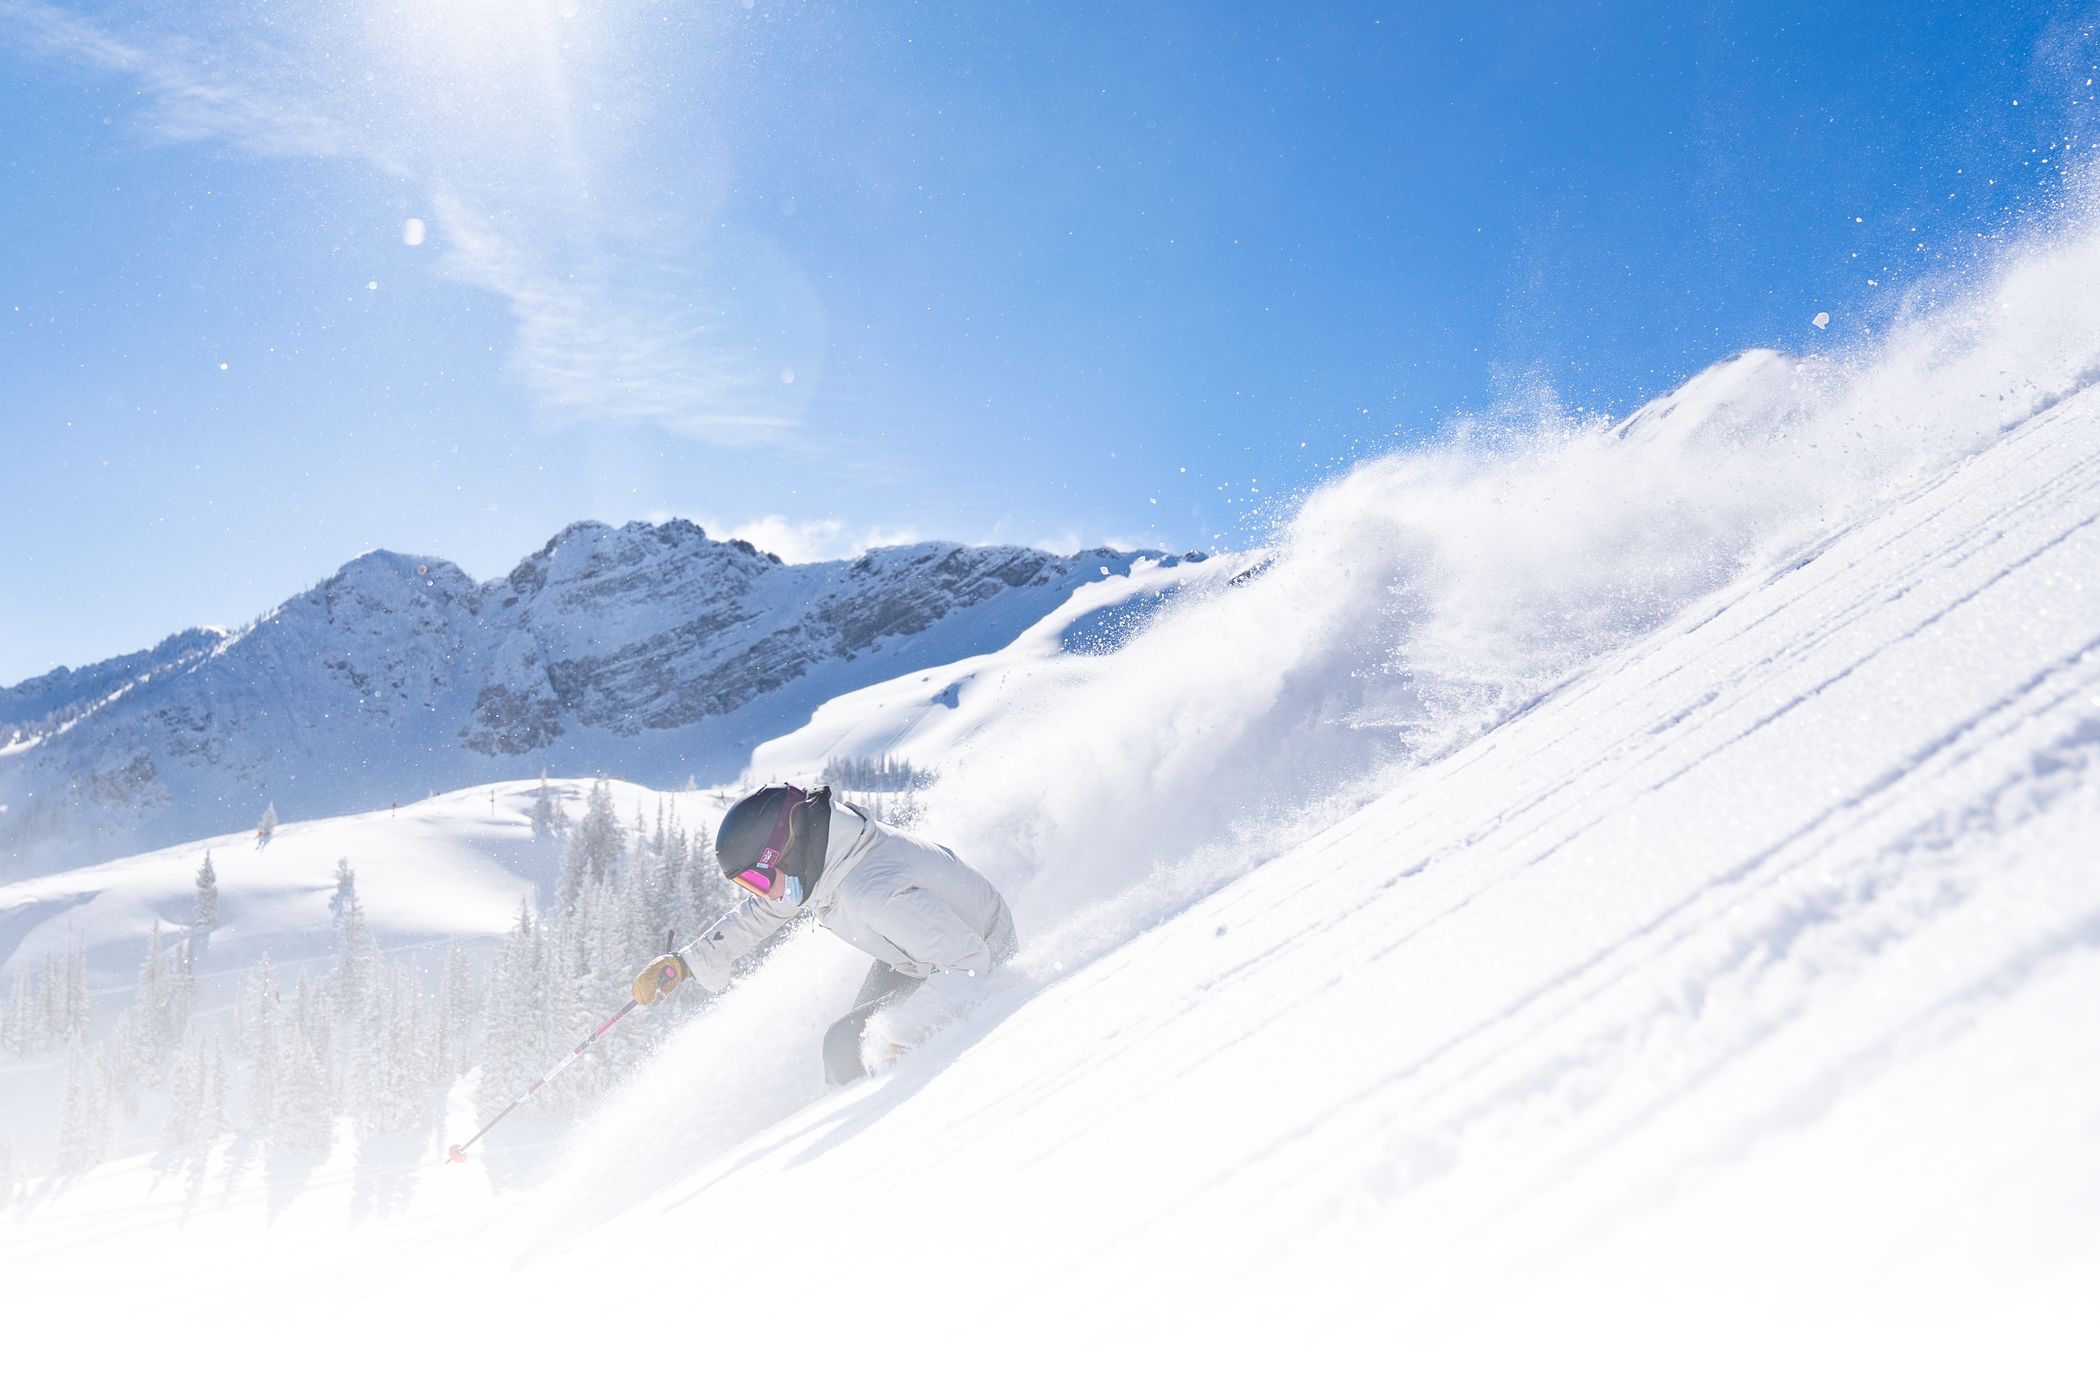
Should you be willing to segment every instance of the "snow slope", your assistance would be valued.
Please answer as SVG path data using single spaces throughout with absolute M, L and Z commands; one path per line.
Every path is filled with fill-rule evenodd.
M 535 840 L 530 815 L 542 784 L 537 780 L 486 785 L 373 812 L 279 825 L 265 847 L 248 831 L 233 832 L 76 870 L 0 885 L 0 974 L 35 966 L 77 932 L 90 950 L 91 990 L 128 990 L 156 918 L 171 938 L 187 935 L 194 909 L 196 873 L 209 851 L 218 881 L 220 924 L 208 935 L 213 965 L 246 967 L 265 944 L 279 966 L 328 952 L 337 861 L 346 859 L 355 871 L 368 925 L 383 947 L 403 947 L 455 937 L 500 936 L 515 915 L 519 898 L 550 888 L 559 848 Z M 662 792 L 608 779 L 615 812 L 631 832 L 638 811 L 651 823 L 660 808 L 687 830 L 709 829 L 735 794 L 723 789 Z M 555 780 L 546 785 L 555 802 L 571 815 L 581 814 L 589 780 Z
M 1071 656 L 1112 653 L 1137 636 L 1167 602 L 1190 589 L 1218 588 L 1243 561 L 1193 556 L 1133 560 L 1127 573 L 1108 574 L 1080 589 L 1006 645 L 989 653 L 931 667 L 843 694 L 819 706 L 805 725 L 757 746 L 743 775 L 748 783 L 818 774 L 834 759 L 893 759 L 931 775 L 968 739 L 1007 714 L 1007 688 L 1034 674 L 1068 668 Z
M 341 1149 L 325 1163 L 256 1159 L 232 1142 L 193 1184 L 125 1162 L 37 1190 L 7 1222 L 0 1310 L 55 1371 L 122 1315 L 138 1348 L 97 1362 L 104 1379 L 164 1370 L 167 1345 L 210 1354 L 215 1385 L 625 1387 L 917 1395 L 1215 1390 L 1220 1393 L 2090 1394 L 2099 1380 L 2086 1332 L 2100 1293 L 2100 1100 L 2100 443 L 2100 226 L 2075 225 L 1849 360 L 1747 365 L 1761 408 L 1729 412 L 1730 373 L 1687 384 L 1665 434 L 1550 421 L 1363 467 L 1306 504 L 1263 572 L 1171 603 L 1117 654 L 1015 672 L 999 717 L 956 739 L 925 820 L 1013 892 L 1023 957 L 964 996 L 930 989 L 887 1027 L 924 1043 L 886 1077 L 819 1098 L 813 1039 L 858 970 L 834 940 L 801 934 L 689 1027 L 550 1158 L 523 1132 L 460 1168 Z

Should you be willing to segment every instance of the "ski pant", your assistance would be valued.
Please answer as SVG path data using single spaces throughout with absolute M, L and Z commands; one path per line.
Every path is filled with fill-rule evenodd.
M 834 1086 L 847 1084 L 865 1075 L 861 1044 L 868 1020 L 881 1008 L 901 1003 L 923 984 L 923 980 L 901 972 L 884 962 L 876 961 L 864 980 L 847 1014 L 833 1024 L 824 1037 L 823 1051 L 827 1084 Z M 990 943 L 994 967 L 1005 964 L 1016 952 L 1017 943 L 1010 923 L 996 931 Z
M 883 962 L 876 960 L 861 986 L 848 1013 L 833 1024 L 824 1037 L 824 1059 L 827 1084 L 834 1086 L 843 1085 L 861 1077 L 865 1072 L 861 1048 L 862 1037 L 868 1021 L 880 1008 L 903 1001 L 922 984 L 922 980 L 903 973 Z

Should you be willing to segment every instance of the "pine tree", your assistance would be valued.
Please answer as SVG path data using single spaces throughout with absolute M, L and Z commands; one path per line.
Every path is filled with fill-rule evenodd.
M 582 1014 L 579 1003 L 575 958 L 567 937 L 557 937 L 546 940 L 531 1040 L 536 1045 L 535 1066 L 545 1066 L 580 1040 Z M 585 1081 L 591 1077 L 586 1066 L 579 1066 L 562 1079 L 554 1081 L 535 1104 L 544 1111 L 575 1104 Z
M 226 1106 L 227 1069 L 224 1054 L 218 1040 L 213 1038 L 210 1061 L 200 1076 L 203 1086 L 199 1119 L 199 1132 L 204 1141 L 209 1142 L 228 1131 L 230 1126 Z M 205 1066 L 204 1047 L 200 1044 L 197 1051 L 200 1066 Z
M 217 926 L 219 919 L 219 902 L 217 879 L 209 850 L 195 877 L 196 890 L 192 924 L 196 930 L 207 931 Z
M 170 1046 L 178 1048 L 185 1042 L 197 991 L 197 982 L 195 970 L 196 946 L 194 939 L 185 939 L 179 948 L 170 974 L 169 1007 Z
M 33 1053 L 40 1046 L 42 1028 L 37 1019 L 37 1011 L 29 975 L 18 970 L 12 980 L 11 1008 L 6 1018 L 5 1047 L 15 1055 L 25 1057 Z
M 270 958 L 266 952 L 261 956 L 253 983 L 253 995 L 242 1025 L 245 1046 L 251 1065 L 248 1110 L 249 1119 L 257 1129 L 267 1131 L 275 1122 L 279 1082 L 283 1075 L 282 1052 L 286 1039 Z
M 259 821 L 256 833 L 256 846 L 258 850 L 265 848 L 273 837 L 278 821 L 273 802 L 267 804 L 265 811 Z
M 149 1083 L 157 1085 L 163 1082 L 167 1056 L 172 1047 L 171 1006 L 171 981 L 161 943 L 161 926 L 156 916 L 151 936 L 147 957 L 140 970 L 132 1016 L 134 1063 L 140 1075 Z
M 37 997 L 37 1017 L 42 1028 L 39 1040 L 39 1045 L 64 1044 L 67 1037 L 65 997 L 59 961 L 55 953 L 47 953 L 43 961 Z
M 234 1030 L 234 1047 L 236 1056 L 243 1061 L 251 1060 L 256 1052 L 258 1035 L 263 1024 L 268 1020 L 277 997 L 273 964 L 266 949 L 260 956 L 257 964 L 243 980 L 236 1000 Z
M 491 972 L 483 1016 L 485 1050 L 477 1100 L 485 1112 L 500 1109 L 530 1082 L 537 1065 L 536 1020 L 543 924 L 534 919 L 529 904 L 521 900 L 518 916 Z
M 449 944 L 439 1003 L 436 1074 L 442 1084 L 471 1066 L 471 1031 L 473 1011 L 472 967 L 464 942 L 455 937 Z
M 613 880 L 620 864 L 625 837 L 614 811 L 610 783 L 599 777 L 589 791 L 584 817 L 569 834 L 563 855 L 563 864 L 556 901 L 563 911 L 571 908 L 589 884 Z
M 544 769 L 531 813 L 533 837 L 535 841 L 550 839 L 561 832 L 566 826 L 566 819 L 561 805 L 556 801 Z
M 340 928 L 346 906 L 356 900 L 356 874 L 346 857 L 340 857 L 334 872 L 335 886 L 330 898 L 329 909 L 332 926 Z
M 331 1037 L 331 1018 L 327 999 L 302 973 L 295 985 L 289 1027 L 293 1036 L 304 1041 L 320 1069 L 332 1103 L 334 1097 L 338 1065 Z M 286 1062 L 288 1070 L 293 1066 L 289 1056 Z
M 12 1203 L 16 1187 L 16 1179 L 13 1162 L 12 1141 L 0 1139 L 0 1208 Z
M 87 990 L 85 939 L 78 931 L 69 929 L 68 945 L 65 966 L 65 985 L 60 998 L 62 1027 L 61 1044 L 77 1033 L 85 1037 L 91 1017 L 91 1008 Z
M 334 1134 L 334 1114 L 321 1052 L 301 1025 L 292 1026 L 282 1097 L 272 1140 L 294 1150 L 325 1150 L 332 1145 Z
M 140 1106 L 140 1088 L 143 1077 L 138 1070 L 138 1045 L 133 1012 L 128 1010 L 119 1016 L 109 1038 L 96 1053 L 95 1062 L 106 1088 L 105 1098 L 116 1108 L 121 1109 L 123 1121 L 129 1123 L 138 1117 Z
M 76 1035 L 69 1046 L 63 1106 L 57 1151 L 57 1165 L 62 1172 L 84 1171 L 103 1159 L 103 1143 L 107 1135 L 108 1106 L 99 1077 L 88 1063 L 80 1038 Z
M 178 1056 L 170 1080 L 170 1103 L 163 1130 L 162 1148 L 172 1151 L 179 1150 L 196 1139 L 199 1122 L 201 1102 L 201 1086 L 197 1080 L 195 1066 L 189 1055 Z
M 387 1071 L 383 1118 L 390 1131 L 405 1132 L 421 1126 L 437 1079 L 425 1035 L 421 971 L 396 967 L 391 984 L 392 1013 L 388 1022 Z
M 337 947 L 330 975 L 329 997 L 333 1062 L 344 1078 L 344 1104 L 359 1122 L 369 1123 L 377 1112 L 384 1070 L 376 1058 L 384 1052 L 386 1017 L 383 975 L 375 942 L 369 932 L 351 868 L 345 858 L 337 866 L 337 889 L 331 900 Z

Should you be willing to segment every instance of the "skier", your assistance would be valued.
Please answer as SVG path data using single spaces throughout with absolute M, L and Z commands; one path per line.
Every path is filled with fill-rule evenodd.
M 726 988 L 735 962 L 807 909 L 837 936 L 877 959 L 847 1012 L 826 1033 L 823 1050 L 827 1082 L 841 1085 L 866 1074 L 860 1043 L 868 1021 L 878 1009 L 904 1001 L 931 976 L 984 974 L 1012 957 L 1017 947 L 1013 921 L 1002 895 L 951 850 L 889 826 L 821 786 L 809 791 L 778 784 L 750 793 L 726 812 L 716 836 L 716 856 L 725 876 L 753 895 L 710 934 L 651 962 L 634 980 L 633 996 L 646 1005 L 692 978 L 718 993 Z

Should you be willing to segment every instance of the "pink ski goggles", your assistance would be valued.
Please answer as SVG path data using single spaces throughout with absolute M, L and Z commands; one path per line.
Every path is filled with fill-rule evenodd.
M 782 878 L 774 867 L 785 847 L 788 838 L 790 817 L 795 804 L 791 800 L 783 806 L 760 857 L 754 866 L 730 876 L 733 882 L 757 894 L 770 895 Z

